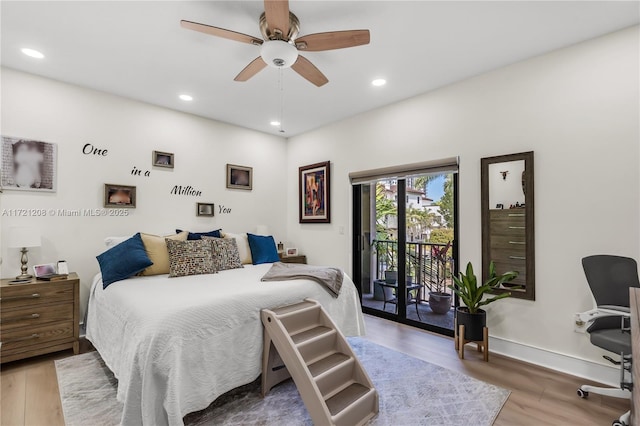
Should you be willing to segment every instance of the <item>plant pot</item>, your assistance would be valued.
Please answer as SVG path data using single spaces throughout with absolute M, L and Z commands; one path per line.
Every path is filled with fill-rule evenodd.
M 429 292 L 429 305 L 432 311 L 436 314 L 444 314 L 448 313 L 451 307 L 452 295 L 447 293 L 437 292 Z
M 465 325 L 464 339 L 470 341 L 483 341 L 483 329 L 486 325 L 486 311 L 479 309 L 477 313 L 474 314 L 470 313 L 466 307 L 458 307 L 456 310 L 456 326 L 459 330 L 460 325 Z
M 413 284 L 413 277 L 411 275 L 407 275 L 406 278 L 406 285 L 410 285 Z

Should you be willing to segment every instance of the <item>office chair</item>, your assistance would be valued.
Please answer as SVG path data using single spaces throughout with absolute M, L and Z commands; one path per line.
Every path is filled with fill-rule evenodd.
M 598 347 L 621 356 L 620 363 L 607 356 L 602 357 L 617 365 L 622 365 L 621 384 L 619 388 L 607 388 L 584 385 L 577 390 L 577 394 L 583 398 L 587 398 L 590 392 L 601 395 L 631 399 L 630 387 L 625 384 L 623 379 L 625 370 L 630 372 L 631 352 L 631 337 L 629 329 L 630 308 L 629 293 L 629 287 L 640 287 L 636 261 L 630 258 L 610 255 L 596 255 L 583 258 L 582 263 L 586 278 L 596 302 L 597 308 L 580 314 L 581 319 L 592 324 L 587 329 L 592 344 Z M 628 412 L 613 422 L 613 426 L 625 426 L 629 424 L 630 413 Z

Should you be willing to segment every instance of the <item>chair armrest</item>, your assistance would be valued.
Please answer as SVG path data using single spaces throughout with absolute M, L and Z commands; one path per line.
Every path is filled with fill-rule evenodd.
M 630 309 L 628 308 L 611 305 L 603 305 L 591 310 L 576 314 L 583 323 L 582 325 L 593 321 L 599 318 L 608 317 L 621 317 L 630 318 Z
M 630 314 L 630 308 L 628 307 L 613 305 L 600 305 L 596 308 L 611 311 L 616 311 Z

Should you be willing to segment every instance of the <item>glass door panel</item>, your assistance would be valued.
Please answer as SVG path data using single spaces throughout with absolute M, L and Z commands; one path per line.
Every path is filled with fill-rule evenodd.
M 421 326 L 425 328 L 450 334 L 453 329 L 453 310 L 455 300 L 449 287 L 455 272 L 454 251 L 455 207 L 457 176 L 452 173 L 433 175 L 426 175 L 397 180 L 391 179 L 358 185 L 354 189 L 354 230 L 358 248 L 354 253 L 357 258 L 353 265 L 358 269 L 354 275 L 358 280 L 365 312 Z

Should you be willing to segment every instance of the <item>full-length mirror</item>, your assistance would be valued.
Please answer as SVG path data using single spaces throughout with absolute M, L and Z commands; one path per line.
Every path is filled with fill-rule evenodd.
M 517 271 L 519 276 L 499 291 L 510 291 L 513 297 L 535 300 L 534 191 L 534 152 L 521 153 L 481 159 L 482 242 L 482 250 L 483 280 L 488 279 L 490 261 L 494 262 L 498 274 L 510 271 Z

